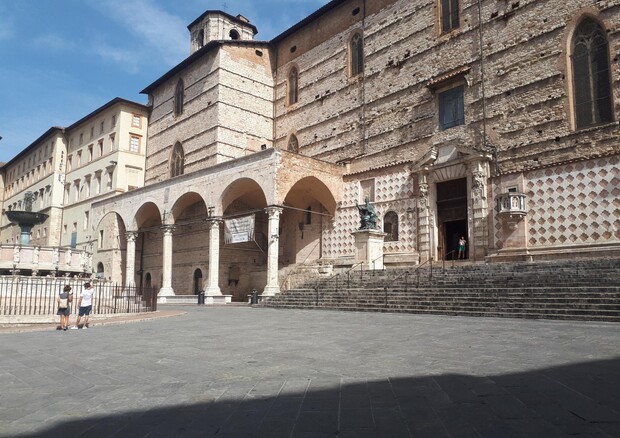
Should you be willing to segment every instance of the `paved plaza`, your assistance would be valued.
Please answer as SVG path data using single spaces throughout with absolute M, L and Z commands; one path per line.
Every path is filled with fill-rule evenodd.
M 566 437 L 620 437 L 620 324 L 451 317 L 415 315 L 267 309 L 243 307 L 211 307 L 179 306 L 180 315 L 124 324 L 96 325 L 88 330 L 42 330 L 17 333 L 0 332 L 0 436 L 5 437 L 270 437 Z

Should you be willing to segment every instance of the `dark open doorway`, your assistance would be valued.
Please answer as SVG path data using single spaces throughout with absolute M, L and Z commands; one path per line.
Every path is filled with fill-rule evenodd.
M 461 236 L 468 240 L 467 225 L 467 182 L 466 178 L 443 182 L 437 184 L 437 207 L 439 239 L 438 245 L 439 259 L 450 260 L 458 258 L 458 243 Z M 468 252 L 468 247 L 466 245 L 465 258 L 467 258 Z

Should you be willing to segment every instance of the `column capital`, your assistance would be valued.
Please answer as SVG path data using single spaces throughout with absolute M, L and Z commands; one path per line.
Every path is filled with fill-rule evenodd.
M 205 221 L 209 228 L 215 227 L 220 225 L 220 224 L 224 222 L 224 220 L 220 217 L 209 217 L 205 219 Z
M 127 231 L 125 234 L 127 241 L 130 241 L 135 242 L 137 239 L 138 235 L 138 231 Z
M 283 210 L 283 208 L 276 206 L 269 206 L 264 209 L 265 211 L 268 215 L 270 219 L 273 218 L 279 218 L 279 217 Z
M 173 225 L 163 225 L 161 228 L 162 232 L 163 230 L 164 235 L 172 235 L 176 227 Z

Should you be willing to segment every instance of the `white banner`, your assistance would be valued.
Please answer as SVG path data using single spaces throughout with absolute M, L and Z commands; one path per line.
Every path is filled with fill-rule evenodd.
M 254 241 L 254 237 L 255 219 L 254 215 L 247 216 L 231 219 L 224 219 L 225 229 L 225 244 L 229 244 Z

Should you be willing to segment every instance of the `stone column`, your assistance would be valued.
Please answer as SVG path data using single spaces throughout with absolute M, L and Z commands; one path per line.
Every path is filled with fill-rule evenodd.
M 126 253 L 126 277 L 125 286 L 135 286 L 135 258 L 136 242 L 138 235 L 138 231 L 130 231 L 126 233 L 127 246 Z
M 279 217 L 283 210 L 278 207 L 272 206 L 265 209 L 268 214 L 268 247 L 267 270 L 267 283 L 262 295 L 272 296 L 279 292 L 278 276 L 279 224 Z
M 174 296 L 175 294 L 172 285 L 172 256 L 173 232 L 175 227 L 171 225 L 165 225 L 161 227 L 163 234 L 163 250 L 162 273 L 162 286 L 158 294 L 159 297 Z M 165 302 L 165 298 L 159 301 L 161 302 Z
M 207 222 L 209 229 L 209 256 L 208 279 L 207 287 L 205 290 L 205 295 L 223 295 L 219 287 L 219 266 L 220 244 L 220 226 L 221 220 L 217 219 L 209 218 Z

